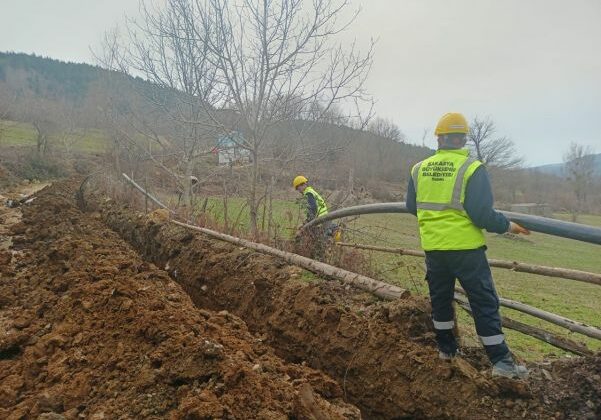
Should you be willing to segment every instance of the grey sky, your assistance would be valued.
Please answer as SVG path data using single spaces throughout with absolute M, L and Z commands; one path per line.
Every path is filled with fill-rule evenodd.
M 571 140 L 593 146 L 596 152 L 601 152 L 601 7 L 601 0 L 373 0 L 362 2 L 362 11 L 351 32 L 344 36 L 350 41 L 354 36 L 361 42 L 371 37 L 378 38 L 375 61 L 367 87 L 377 101 L 376 110 L 379 115 L 394 120 L 413 142 L 421 143 L 423 129 L 430 129 L 425 145 L 434 147 L 433 128 L 439 116 L 448 111 L 461 111 L 470 119 L 475 115 L 490 116 L 496 121 L 500 133 L 511 137 L 530 164 L 558 162 Z M 121 21 L 124 15 L 137 14 L 137 0 L 0 0 L 3 20 L 0 26 L 0 51 L 25 52 L 78 62 L 94 62 L 88 46 L 97 46 L 104 30 Z

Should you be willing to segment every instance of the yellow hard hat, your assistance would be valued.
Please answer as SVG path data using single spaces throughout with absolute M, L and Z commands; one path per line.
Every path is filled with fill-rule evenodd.
M 469 130 L 468 122 L 464 116 L 460 113 L 447 113 L 441 117 L 436 127 L 435 131 L 435 135 L 438 136 L 447 134 L 458 133 L 467 134 Z
M 293 187 L 296 189 L 298 186 L 308 182 L 308 179 L 305 177 L 301 175 L 297 176 L 296 176 L 293 181 Z

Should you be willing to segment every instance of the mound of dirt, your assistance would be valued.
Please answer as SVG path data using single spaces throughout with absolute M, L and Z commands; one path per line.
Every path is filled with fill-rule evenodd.
M 547 405 L 555 408 L 557 418 L 588 419 L 586 420 L 601 419 L 601 352 L 595 356 L 588 358 L 575 358 L 571 360 L 560 360 L 535 367 L 531 381 L 534 393 L 540 396 L 541 400 Z
M 574 373 L 560 368 L 568 362 L 560 361 L 551 365 L 558 370 L 554 379 L 546 380 L 540 368 L 533 366 L 533 378 L 528 383 L 491 378 L 488 364 L 483 362 L 483 351 L 470 351 L 470 356 L 448 363 L 438 359 L 431 326 L 429 305 L 426 299 L 413 297 L 384 304 L 370 296 L 358 293 L 334 281 L 304 280 L 300 270 L 270 257 L 196 234 L 155 218 L 150 218 L 108 201 L 96 200 L 98 213 L 108 224 L 151 261 L 164 268 L 186 290 L 198 307 L 229 311 L 241 317 L 253 332 L 259 334 L 285 359 L 296 362 L 302 361 L 329 374 L 341 384 L 348 400 L 360 407 L 365 418 L 460 418 L 464 419 L 499 418 L 595 418 L 601 411 L 601 400 L 593 394 L 599 390 L 598 376 L 585 375 L 589 392 L 580 394 L 569 385 Z M 598 358 L 579 359 L 582 366 L 600 366 Z
M 385 304 L 365 294 L 360 294 L 336 282 L 303 280 L 301 271 L 270 257 L 205 237 L 166 223 L 163 219 L 149 218 L 110 202 L 96 200 L 102 218 L 151 261 L 162 267 L 183 286 L 198 306 L 219 310 L 226 309 L 240 316 L 254 333 L 260 334 L 283 357 L 291 361 L 305 361 L 311 366 L 325 371 L 341 383 L 347 399 L 360 407 L 366 418 L 537 418 L 598 418 L 601 414 L 601 384 L 598 373 L 601 357 L 556 361 L 548 366 L 531 366 L 533 376 L 527 383 L 492 379 L 482 350 L 471 350 L 468 357 L 449 363 L 438 360 L 433 338 L 429 305 L 426 300 L 415 297 Z
M 72 184 L 59 184 L 38 193 L 34 202 L 23 208 L 23 221 L 11 227 L 14 254 L 0 275 L 0 419 L 38 418 L 174 418 L 349 419 L 361 417 L 358 409 L 342 400 L 344 390 L 325 374 L 305 366 L 286 363 L 259 339 L 250 334 L 244 322 L 227 311 L 213 312 L 196 308 L 186 293 L 163 271 L 144 261 L 114 233 L 96 219 L 77 210 L 74 205 Z

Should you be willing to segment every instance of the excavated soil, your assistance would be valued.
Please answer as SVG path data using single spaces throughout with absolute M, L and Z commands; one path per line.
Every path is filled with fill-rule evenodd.
M 601 419 L 601 355 L 533 366 L 529 382 L 491 379 L 482 351 L 470 350 L 467 356 L 451 363 L 438 360 L 433 338 L 429 305 L 426 299 L 413 297 L 386 303 L 332 281 L 309 279 L 301 271 L 278 260 L 179 228 L 152 214 L 148 217 L 97 195 L 77 199 L 86 212 L 75 207 L 76 181 L 46 187 L 30 204 L 22 206 L 23 220 L 18 222 L 21 214 L 0 212 L 0 224 L 12 245 L 9 251 L 0 250 L 0 418 L 179 418 L 296 419 L 377 418 L 548 419 Z
M 332 281 L 305 281 L 301 271 L 274 258 L 191 232 L 160 219 L 143 215 L 105 199 L 86 197 L 86 204 L 145 257 L 167 271 L 187 292 L 197 307 L 228 311 L 240 317 L 252 332 L 258 335 L 282 357 L 291 362 L 303 362 L 332 376 L 342 387 L 346 400 L 360 407 L 364 418 L 450 418 L 473 419 L 493 418 L 504 419 L 527 418 L 538 419 L 559 418 L 601 418 L 601 356 L 531 367 L 533 377 L 527 382 L 492 379 L 482 351 L 470 351 L 468 357 L 455 359 L 452 363 L 439 360 L 433 338 L 429 304 L 426 299 L 414 297 L 385 303 Z
M 12 249 L 0 253 L 0 419 L 64 419 L 171 418 L 202 419 L 217 418 L 240 419 L 356 419 L 361 416 L 357 408 L 343 401 L 343 388 L 325 374 L 308 367 L 283 361 L 259 338 L 250 334 L 245 323 L 238 317 L 226 311 L 216 312 L 197 308 L 182 288 L 164 271 L 141 259 L 136 252 L 98 219 L 77 209 L 73 197 L 73 183 L 62 183 L 38 192 L 35 200 L 22 208 L 22 221 L 15 220 L 15 213 L 0 213 L 0 222 L 11 229 Z

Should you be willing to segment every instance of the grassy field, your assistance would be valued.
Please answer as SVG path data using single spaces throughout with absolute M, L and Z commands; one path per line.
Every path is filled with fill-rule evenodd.
M 499 296 L 519 301 L 601 328 L 601 287 L 574 281 L 540 276 L 492 268 Z M 494 234 L 487 234 L 488 257 L 596 272 L 601 272 L 601 247 L 533 232 L 529 237 L 512 238 Z M 365 215 L 346 225 L 344 241 L 385 246 L 419 249 L 419 238 L 415 218 L 409 214 Z M 361 266 L 354 267 L 377 278 L 410 290 L 414 293 L 427 294 L 427 286 L 424 280 L 423 259 L 369 251 L 359 251 L 365 257 L 361 259 Z M 540 341 L 510 330 L 506 330 L 509 344 L 516 354 L 528 360 L 538 360 L 551 355 L 570 355 Z M 273 200 L 273 215 L 281 236 L 291 236 L 303 218 L 299 204 L 292 200 Z M 573 340 L 586 343 L 591 349 L 601 350 L 601 342 L 568 331 L 556 326 L 509 309 L 502 308 L 502 313 L 517 320 L 548 329 Z M 246 201 L 242 198 L 229 198 L 228 203 L 228 219 L 230 224 L 239 217 L 239 227 L 243 232 L 248 226 L 248 212 L 246 208 L 240 213 Z M 468 345 L 477 345 L 478 341 L 471 318 L 460 309 L 459 316 L 464 342 Z M 215 221 L 222 223 L 224 219 L 223 199 L 219 198 L 209 198 L 206 209 Z M 581 221 L 592 225 L 601 226 L 601 216 L 581 216 Z M 563 220 L 570 215 L 557 215 Z
M 86 132 L 76 135 L 68 136 L 63 140 L 63 135 L 51 135 L 49 141 L 51 150 L 66 151 L 65 141 L 70 148 L 70 151 L 84 153 L 99 153 L 105 151 L 107 142 L 106 136 L 100 130 L 87 130 Z M 0 121 L 0 146 L 36 147 L 36 139 L 37 133 L 31 124 L 19 123 L 8 121 Z
M 576 281 L 553 278 L 493 268 L 493 273 L 499 296 L 519 301 L 601 328 L 601 287 Z M 533 232 L 529 237 L 514 239 L 501 235 L 487 234 L 488 256 L 493 258 L 596 272 L 601 272 L 600 247 L 593 245 Z M 361 217 L 352 228 L 358 231 L 351 233 L 350 241 L 397 247 L 420 248 L 415 217 L 408 215 L 370 215 Z M 378 278 L 393 283 L 417 293 L 427 293 L 422 259 L 371 252 L 374 266 L 378 267 Z M 567 354 L 562 351 L 540 341 L 506 329 L 508 341 L 515 352 L 526 359 L 540 359 L 551 354 Z M 584 342 L 591 348 L 597 350 L 601 349 L 601 342 L 583 336 L 509 309 L 502 308 L 502 313 L 517 320 L 548 329 L 573 340 Z M 470 317 L 460 310 L 460 320 L 467 344 L 475 344 L 477 340 Z M 601 216 L 590 216 L 586 219 L 593 225 L 601 226 Z

